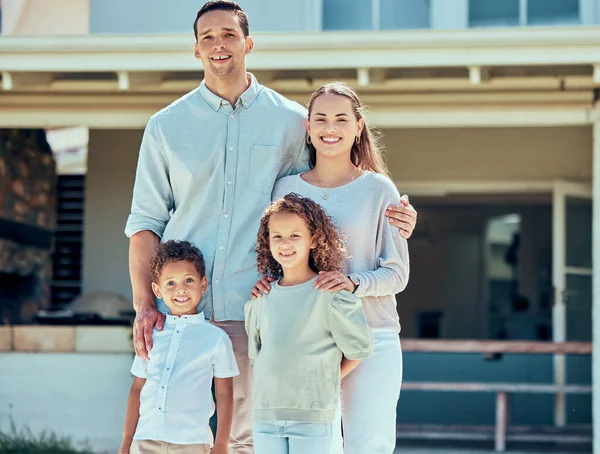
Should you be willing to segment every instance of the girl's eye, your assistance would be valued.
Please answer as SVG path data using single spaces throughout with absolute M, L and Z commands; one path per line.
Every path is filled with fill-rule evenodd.
M 278 239 L 282 237 L 279 235 L 275 235 L 271 237 L 274 239 Z
M 168 281 L 167 284 L 169 286 L 173 286 L 175 284 L 174 281 Z
M 292 237 L 296 238 L 300 236 L 298 234 L 294 234 L 293 233 Z

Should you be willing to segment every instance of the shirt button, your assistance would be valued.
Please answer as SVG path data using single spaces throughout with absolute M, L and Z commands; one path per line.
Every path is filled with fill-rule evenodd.
M 232 181 L 227 181 L 227 185 L 232 185 Z
M 219 280 L 217 279 L 213 281 L 215 282 L 213 283 L 218 284 L 219 282 Z
M 234 119 L 235 117 L 234 113 L 233 115 L 232 113 L 230 116 L 231 119 Z
M 223 250 L 225 248 L 222 246 L 223 245 L 219 246 L 219 250 Z
M 230 214 L 226 213 L 224 214 L 224 218 L 228 219 L 227 218 L 230 216 L 228 215 Z
M 229 147 L 229 151 L 233 151 L 235 149 L 233 147 Z

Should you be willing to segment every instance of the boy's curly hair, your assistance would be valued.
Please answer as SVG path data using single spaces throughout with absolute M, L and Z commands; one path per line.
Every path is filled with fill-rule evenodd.
M 310 268 L 315 272 L 324 271 L 333 271 L 341 269 L 346 253 L 344 244 L 333 222 L 322 207 L 312 200 L 301 196 L 295 193 L 291 193 L 271 203 L 265 210 L 261 220 L 257 238 L 257 244 L 255 250 L 257 254 L 257 269 L 261 274 L 279 279 L 283 276 L 283 271 L 281 266 L 273 257 L 270 251 L 269 228 L 269 221 L 272 214 L 282 212 L 294 213 L 304 219 L 316 244 L 315 248 L 311 250 L 309 261 Z
M 166 264 L 184 260 L 193 263 L 201 278 L 205 276 L 205 263 L 203 255 L 199 249 L 189 242 L 185 241 L 170 240 L 159 245 L 154 256 L 150 262 L 150 269 L 152 282 L 157 283 L 159 282 L 161 272 Z

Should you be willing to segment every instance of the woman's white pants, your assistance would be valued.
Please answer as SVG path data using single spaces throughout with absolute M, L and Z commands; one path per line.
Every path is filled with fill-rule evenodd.
M 343 429 L 343 447 L 339 418 L 335 421 L 331 454 L 393 454 L 396 442 L 396 410 L 401 388 L 402 374 L 402 355 L 399 336 L 395 331 L 384 329 L 374 329 L 374 351 L 372 356 L 366 359 L 342 381 L 341 414 Z

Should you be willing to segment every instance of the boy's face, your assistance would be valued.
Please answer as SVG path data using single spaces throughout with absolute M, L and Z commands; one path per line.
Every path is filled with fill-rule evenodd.
M 152 282 L 152 288 L 156 296 L 163 299 L 173 315 L 193 315 L 197 313 L 197 306 L 200 301 L 202 295 L 206 290 L 208 282 L 206 276 L 201 276 L 193 263 L 186 260 L 181 260 L 167 263 L 163 268 L 157 283 Z

